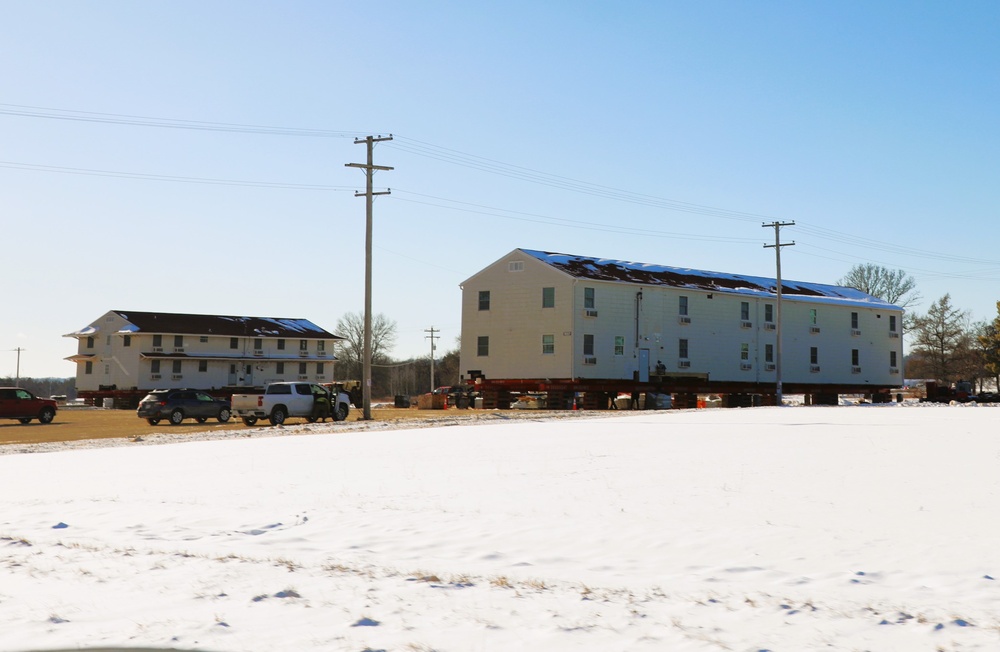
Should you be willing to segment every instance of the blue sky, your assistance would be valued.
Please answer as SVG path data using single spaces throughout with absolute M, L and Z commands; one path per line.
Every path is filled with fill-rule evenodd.
M 762 222 L 796 221 L 783 232 L 783 277 L 832 284 L 855 264 L 871 262 L 913 274 L 923 297 L 918 312 L 946 293 L 975 319 L 993 319 L 1000 290 L 998 153 L 1000 149 L 1000 4 L 989 2 L 505 2 L 92 2 L 0 1 L 0 180 L 6 284 L 0 331 L 0 375 L 13 374 L 21 346 L 21 376 L 74 376 L 75 341 L 63 337 L 112 309 L 308 318 L 331 331 L 342 314 L 363 310 L 364 228 L 363 173 L 344 164 L 365 161 L 357 136 L 392 133 L 395 139 L 376 147 L 375 162 L 396 168 L 376 175 L 376 187 L 393 191 L 375 201 L 374 308 L 398 322 L 397 357 L 428 355 L 427 328 L 440 329 L 439 354 L 455 347 L 460 331 L 460 282 L 517 247 L 763 276 L 774 275 L 773 234 Z

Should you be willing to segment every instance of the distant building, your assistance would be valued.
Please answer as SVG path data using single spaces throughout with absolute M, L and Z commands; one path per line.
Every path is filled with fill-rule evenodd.
M 461 373 L 468 379 L 622 379 L 646 381 L 651 377 L 694 377 L 747 389 L 772 386 L 776 382 L 777 342 L 776 279 L 521 249 L 515 249 L 462 283 Z M 782 280 L 782 381 L 790 385 L 827 386 L 841 390 L 899 386 L 901 382 L 903 309 L 852 288 Z
M 107 390 L 141 390 L 183 387 L 206 389 L 259 386 L 278 380 L 307 380 L 313 382 L 330 382 L 333 378 L 336 342 L 345 339 L 334 335 L 305 319 L 246 317 L 163 313 L 111 310 L 84 328 L 65 335 L 78 340 L 78 353 L 66 359 L 77 363 L 76 388 L 82 394 Z

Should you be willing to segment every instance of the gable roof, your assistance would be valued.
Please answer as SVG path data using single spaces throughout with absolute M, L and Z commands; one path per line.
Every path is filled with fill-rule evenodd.
M 589 257 L 526 249 L 518 250 L 575 278 L 637 284 L 651 286 L 664 286 L 721 293 L 742 294 L 760 297 L 776 297 L 776 279 L 772 278 L 715 272 L 619 260 Z M 872 307 L 903 310 L 883 300 L 853 288 L 834 285 L 786 280 L 782 279 L 782 298 L 826 303 L 862 304 Z
M 314 339 L 345 339 L 328 332 L 306 319 L 185 314 L 112 310 L 129 324 L 117 331 L 123 333 L 181 334 L 203 335 L 275 337 Z M 81 336 L 93 334 L 97 329 L 90 326 L 68 336 Z

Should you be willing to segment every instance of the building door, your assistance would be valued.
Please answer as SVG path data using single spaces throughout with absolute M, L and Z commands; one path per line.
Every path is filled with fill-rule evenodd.
M 231 363 L 229 367 L 228 384 L 230 386 L 237 386 L 237 366 L 235 363 Z
M 639 356 L 638 360 L 639 382 L 649 382 L 649 373 L 650 353 L 650 349 L 639 349 Z
M 254 385 L 253 378 L 253 364 L 245 364 L 245 371 L 242 385 L 250 387 Z

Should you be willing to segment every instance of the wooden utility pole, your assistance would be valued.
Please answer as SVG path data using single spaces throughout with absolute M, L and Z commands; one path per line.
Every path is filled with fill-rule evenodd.
M 430 355 L 430 391 L 433 392 L 435 388 L 434 358 L 435 346 L 436 333 L 441 332 L 433 327 L 424 330 L 431 335 L 425 336 L 425 338 L 430 339 L 431 344 L 430 347 L 431 354 Z
M 785 226 L 794 226 L 795 222 L 777 222 L 761 224 L 765 228 L 775 228 L 775 244 L 771 245 L 764 244 L 764 248 L 774 248 L 776 255 L 776 294 L 777 298 L 776 332 L 776 357 L 775 361 L 776 379 L 776 401 L 778 406 L 782 406 L 782 316 L 782 286 L 780 253 L 781 247 L 794 245 L 796 242 L 786 243 L 780 243 L 780 227 Z
M 373 199 L 375 195 L 390 194 L 390 190 L 373 192 L 373 177 L 375 170 L 392 171 L 394 167 L 374 165 L 373 160 L 374 143 L 392 140 L 392 134 L 388 136 L 368 136 L 363 139 L 356 139 L 355 144 L 367 144 L 367 164 L 349 163 L 344 166 L 364 169 L 366 176 L 366 191 L 362 193 L 356 192 L 355 197 L 366 196 L 366 247 L 364 331 L 362 388 L 363 394 L 363 420 L 371 420 L 371 350 L 372 346 L 371 319 L 372 287 L 372 242 L 373 220 Z

